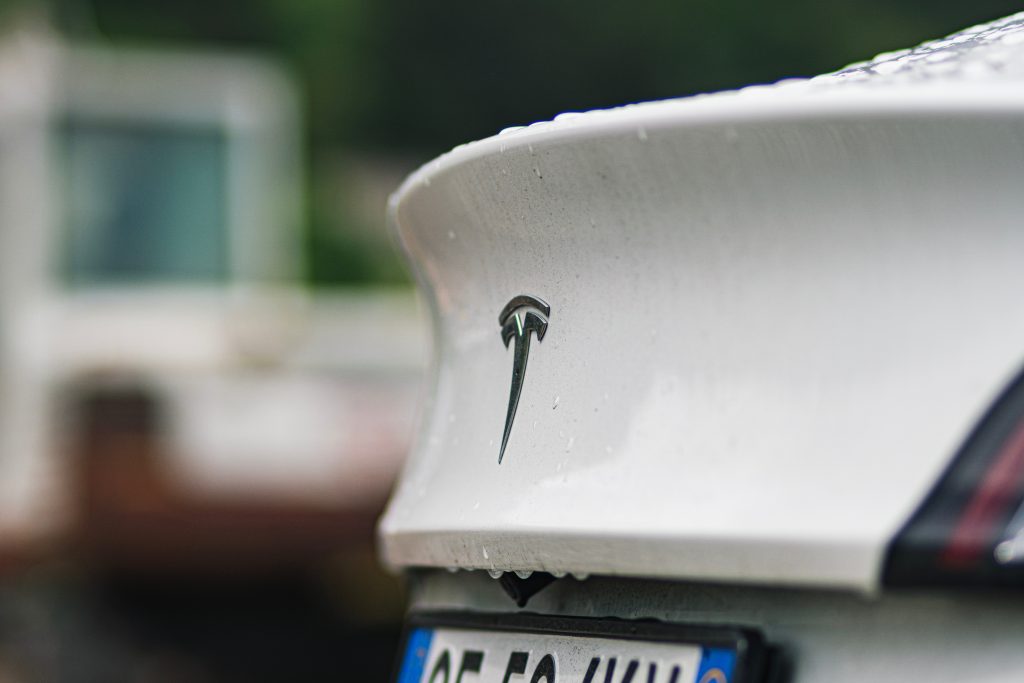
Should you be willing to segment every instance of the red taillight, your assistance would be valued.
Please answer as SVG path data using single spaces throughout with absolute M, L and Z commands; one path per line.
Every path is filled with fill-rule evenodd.
M 997 455 L 968 502 L 962 514 L 955 524 L 947 544 L 940 557 L 941 564 L 953 570 L 968 569 L 982 561 L 986 553 L 995 549 L 989 546 L 991 538 L 1000 531 L 1008 509 L 1019 500 L 1024 466 L 1024 425 L 1021 425 Z
M 889 550 L 883 577 L 886 585 L 962 584 L 987 585 L 1024 584 L 1024 536 L 1014 544 L 1018 524 L 1014 523 L 1024 503 L 1024 378 L 1023 374 L 999 397 L 983 420 L 970 436 L 936 486 L 893 542 Z

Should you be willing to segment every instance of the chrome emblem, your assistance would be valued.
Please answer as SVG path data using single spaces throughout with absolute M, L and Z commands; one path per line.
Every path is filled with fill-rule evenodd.
M 514 420 L 523 386 L 530 348 L 530 333 L 535 332 L 538 342 L 542 341 L 546 332 L 550 315 L 550 307 L 545 301 L 526 295 L 519 295 L 510 300 L 502 310 L 499 317 L 502 339 L 507 349 L 511 340 L 515 339 L 511 389 L 503 436 L 498 461 L 501 464 Z

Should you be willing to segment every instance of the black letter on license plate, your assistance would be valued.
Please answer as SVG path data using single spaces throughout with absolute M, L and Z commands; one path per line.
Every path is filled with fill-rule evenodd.
M 521 675 L 525 673 L 529 656 L 529 653 L 525 652 L 514 651 L 510 655 L 505 674 L 502 683 L 509 683 L 510 678 L 514 675 Z
M 542 679 L 549 683 L 555 683 L 555 663 L 552 654 L 546 654 L 540 661 L 535 670 L 531 679 L 531 683 L 537 683 Z

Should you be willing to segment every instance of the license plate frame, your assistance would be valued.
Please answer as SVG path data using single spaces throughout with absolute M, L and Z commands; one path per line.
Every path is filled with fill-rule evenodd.
M 700 678 L 700 669 L 694 672 L 692 680 L 696 683 L 756 683 L 762 679 L 765 669 L 765 644 L 761 632 L 754 628 L 729 625 L 709 625 L 659 621 L 547 615 L 532 613 L 486 613 L 455 611 L 414 611 L 408 615 L 398 650 L 392 678 L 393 683 L 445 683 L 492 683 L 475 676 L 473 671 L 463 679 L 454 665 L 444 677 L 438 675 L 431 680 L 426 659 L 430 641 L 423 647 L 423 633 L 429 631 L 432 635 L 439 631 L 476 632 L 480 634 L 584 639 L 654 645 L 668 644 L 700 649 L 700 663 L 710 653 L 732 652 L 732 669 L 725 678 L 716 677 Z M 605 683 L 608 666 L 605 662 L 605 667 L 590 678 L 590 683 Z M 512 683 L 531 683 L 531 671 L 511 677 Z M 647 683 L 647 672 L 636 672 L 631 683 Z M 563 679 L 556 677 L 556 683 L 579 683 L 588 679 L 577 677 Z M 625 675 L 621 669 L 611 680 L 619 683 Z M 417 666 L 414 662 L 417 650 L 424 651 Z M 662 675 L 657 681 L 670 680 Z M 680 678 L 679 683 L 692 679 Z

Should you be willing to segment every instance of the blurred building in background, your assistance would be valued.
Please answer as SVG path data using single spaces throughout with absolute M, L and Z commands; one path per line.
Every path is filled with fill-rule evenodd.
M 377 570 L 368 562 L 377 517 L 408 445 L 428 345 L 411 290 L 312 291 L 305 284 L 301 226 L 304 191 L 299 100 L 295 84 L 279 66 L 265 58 L 194 51 L 113 48 L 70 44 L 37 25 L 13 29 L 0 46 L 0 575 L 12 587 L 42 568 L 65 565 L 118 592 L 131 585 L 143 603 L 179 585 L 195 585 L 208 607 L 246 584 L 257 586 L 250 609 L 294 590 L 294 577 L 332 564 L 363 591 L 373 590 Z M 67 667 L 71 650 L 99 635 L 55 621 L 40 627 L 55 644 L 53 652 L 23 667 L 26 680 L 51 680 L 46 667 Z M 113 656 L 91 656 L 64 680 L 107 680 L 104 666 L 127 670 L 135 656 L 112 629 L 102 629 Z M 34 594 L 36 608 L 51 602 L 66 575 Z M 206 666 L 177 652 L 187 672 Z

